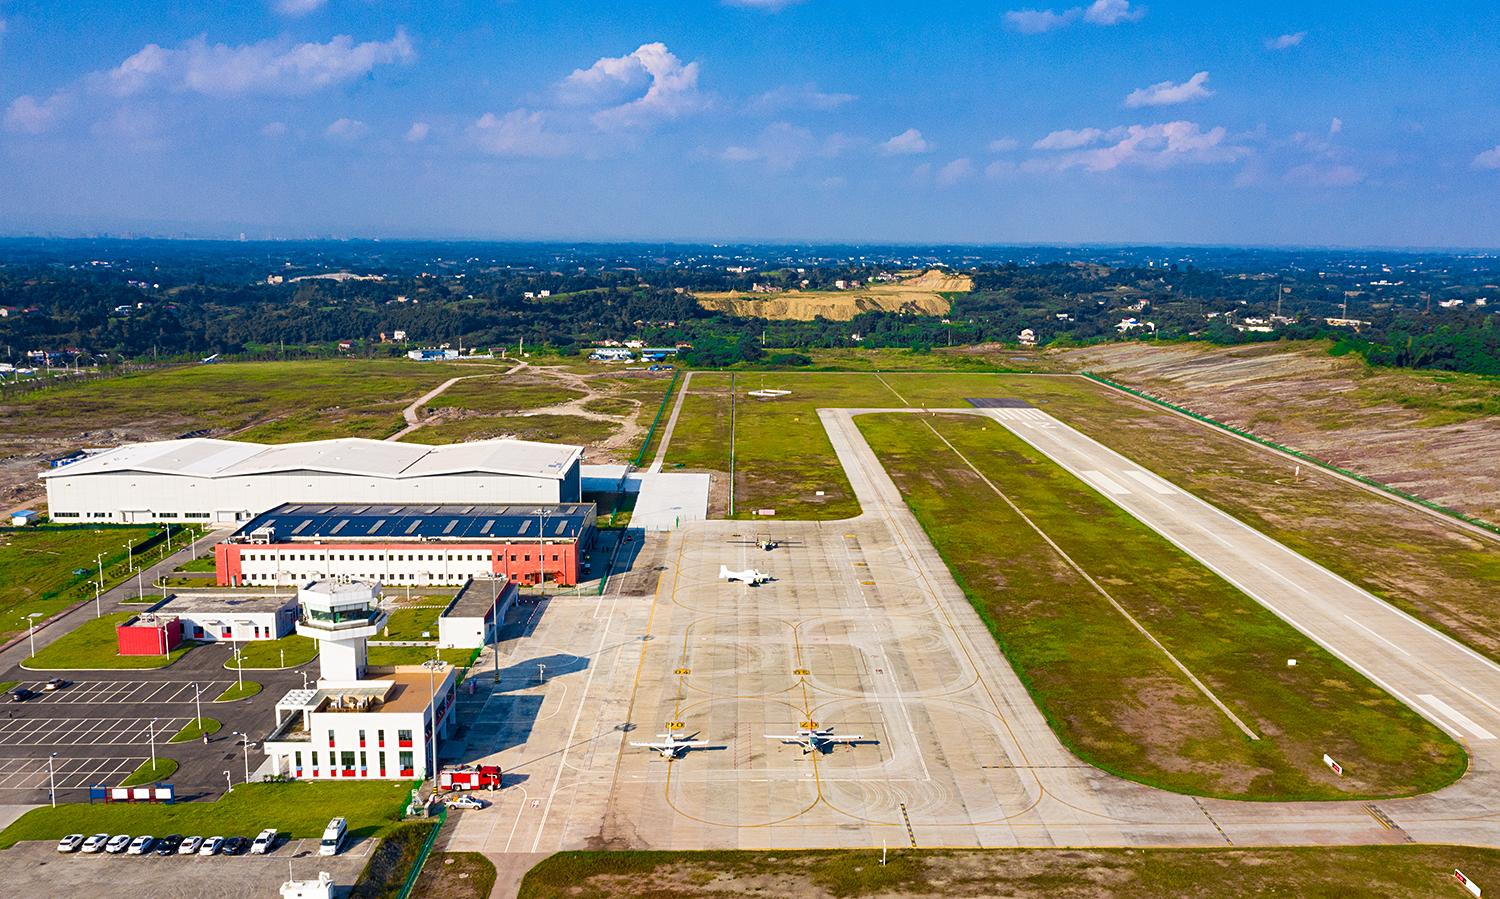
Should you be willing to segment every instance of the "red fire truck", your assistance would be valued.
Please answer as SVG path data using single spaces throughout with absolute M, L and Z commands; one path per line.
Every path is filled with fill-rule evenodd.
M 502 775 L 500 766 L 474 765 L 462 765 L 460 766 L 445 766 L 439 773 L 438 789 L 456 791 L 485 789 L 493 791 L 502 788 Z

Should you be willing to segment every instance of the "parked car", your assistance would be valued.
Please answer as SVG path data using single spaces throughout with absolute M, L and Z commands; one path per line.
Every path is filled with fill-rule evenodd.
M 105 852 L 112 854 L 118 854 L 124 852 L 131 843 L 132 837 L 129 835 L 122 834 L 111 837 L 106 844 L 105 848 Z
M 265 854 L 274 850 L 276 840 L 279 832 L 274 828 L 268 828 L 260 832 L 251 845 L 251 854 Z
M 217 854 L 225 842 L 224 838 L 220 836 L 211 836 L 203 841 L 198 850 L 199 856 L 211 856 Z
M 181 855 L 194 855 L 198 853 L 201 845 L 205 842 L 201 836 L 188 836 L 181 844 L 177 851 Z
M 54 691 L 71 685 L 73 682 L 60 678 L 56 678 L 46 682 L 43 686 L 43 691 Z
M 448 808 L 455 809 L 481 809 L 485 807 L 484 802 L 472 796 L 466 795 L 448 798 L 445 802 Z
M 82 852 L 92 854 L 102 852 L 111 835 L 104 833 L 91 835 L 85 840 L 82 846 Z
M 63 837 L 59 842 L 57 848 L 59 852 L 68 853 L 79 850 L 83 844 L 85 839 L 84 835 L 80 834 L 74 834 Z
M 173 834 L 158 840 L 156 844 L 156 853 L 160 856 L 168 856 L 176 854 L 183 840 L 182 835 L 177 834 Z
M 17 687 L 9 692 L 9 700 L 15 702 L 22 702 L 36 695 L 35 691 L 22 687 Z
M 148 853 L 155 841 L 154 837 L 148 835 L 144 835 L 135 838 L 129 845 L 126 851 L 127 855 L 143 855 Z
M 226 839 L 222 845 L 221 852 L 226 855 L 238 855 L 243 853 L 249 846 L 249 839 L 239 836 L 234 836 Z

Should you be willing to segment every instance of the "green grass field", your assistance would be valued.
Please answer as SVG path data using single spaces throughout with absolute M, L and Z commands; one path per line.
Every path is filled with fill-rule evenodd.
M 135 616 L 135 612 L 108 613 L 101 618 L 92 619 L 40 650 L 22 663 L 24 667 L 41 670 L 94 669 L 151 669 L 165 667 L 183 656 L 194 646 L 190 643 L 184 643 L 167 656 L 123 656 L 118 653 L 117 625 Z
M 386 626 L 382 630 L 379 639 L 397 641 L 438 640 L 438 619 L 447 604 L 440 606 L 433 606 L 399 609 L 390 613 Z
M 318 655 L 318 642 L 308 637 L 292 634 L 276 640 L 253 640 L 240 643 L 241 661 L 237 664 L 231 659 L 227 666 L 231 668 L 242 667 L 246 670 L 301 666 L 309 662 Z
M 527 872 L 519 889 L 519 899 L 698 899 L 748 895 L 779 896 L 1024 897 L 1028 899 L 1215 899 L 1286 896 L 1314 899 L 1457 899 L 1468 895 L 1452 876 L 1455 867 L 1481 885 L 1500 880 L 1500 850 L 1468 847 L 1405 845 L 1319 848 L 930 850 L 890 849 L 886 865 L 881 867 L 881 849 L 685 852 L 560 851 Z
M 109 568 L 111 558 L 127 556 L 127 546 L 140 541 L 160 530 L 152 527 L 102 526 L 97 528 L 44 527 L 0 530 L 0 640 L 27 629 L 27 615 L 40 612 L 43 618 L 56 613 L 79 599 L 93 596 L 94 588 L 87 582 L 98 578 L 97 555 L 105 553 L 107 586 L 116 580 Z
M 1127 778 L 1182 792 L 1248 799 L 1322 799 L 1413 794 L 1442 787 L 1464 773 L 1466 761 L 1462 748 L 1445 734 L 992 421 L 972 416 L 861 416 L 856 421 L 1053 726 L 1068 746 L 1084 760 Z M 937 438 L 929 424 L 946 438 L 1245 722 L 1261 739 L 1249 740 L 1156 649 Z M 1345 777 L 1334 776 L 1320 760 L 1325 751 L 1345 764 Z
M 369 646 L 367 662 L 372 666 L 417 665 L 434 658 L 434 648 L 423 646 L 406 647 L 402 646 Z M 456 666 L 468 666 L 474 650 L 466 649 L 439 649 L 435 654 L 443 661 Z
M 401 428 L 401 408 L 453 375 L 479 373 L 473 366 L 393 360 L 342 359 L 288 362 L 234 363 L 180 368 L 77 385 L 61 386 L 17 399 L 0 412 L 0 431 L 14 437 L 69 437 L 90 429 L 153 427 L 174 433 L 205 428 L 245 429 L 237 439 L 272 442 L 352 436 L 383 437 Z
M 402 442 L 432 445 L 505 437 L 542 442 L 554 442 L 580 444 L 602 443 L 618 430 L 618 425 L 610 422 L 563 414 L 538 414 L 468 418 L 428 425 L 402 438 Z
M 411 784 L 404 782 L 325 783 L 293 782 L 289 783 L 237 784 L 233 791 L 216 802 L 185 802 L 172 805 L 84 804 L 37 808 L 19 818 L 0 834 L 0 848 L 7 848 L 22 840 L 56 840 L 70 833 L 97 833 L 232 835 L 254 835 L 264 827 L 275 827 L 295 839 L 319 837 L 331 816 L 345 816 L 350 834 L 357 838 L 385 835 L 396 823 L 410 795 Z
M 584 393 L 555 382 L 535 383 L 535 376 L 518 372 L 516 376 L 466 379 L 453 385 L 426 405 L 427 410 L 454 408 L 483 413 L 515 411 L 563 404 L 582 397 Z

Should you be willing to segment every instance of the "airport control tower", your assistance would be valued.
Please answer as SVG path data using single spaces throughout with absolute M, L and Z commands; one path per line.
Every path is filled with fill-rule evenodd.
M 316 639 L 320 645 L 320 681 L 353 682 L 363 679 L 367 662 L 367 641 L 379 632 L 388 617 L 379 609 L 380 585 L 372 582 L 320 580 L 303 585 L 298 592 L 300 611 L 296 629 L 298 634 Z

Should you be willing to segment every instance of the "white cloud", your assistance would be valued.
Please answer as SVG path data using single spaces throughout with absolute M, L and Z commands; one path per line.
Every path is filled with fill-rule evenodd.
M 1060 13 L 1050 9 L 1041 10 L 1029 8 L 1009 11 L 1004 15 L 1007 25 L 1017 31 L 1027 34 L 1044 33 L 1061 29 L 1080 22 L 1102 26 L 1112 26 L 1120 23 L 1137 21 L 1146 14 L 1146 7 L 1132 7 L 1128 0 L 1096 0 L 1087 7 L 1075 7 L 1067 9 Z
M 1103 26 L 1110 26 L 1123 22 L 1137 21 L 1146 14 L 1146 8 L 1137 6 L 1133 10 L 1128 0 L 1097 0 L 1085 10 L 1083 18 L 1086 22 Z
M 973 176 L 974 168 L 969 158 L 960 158 L 952 161 L 941 168 L 938 172 L 936 178 L 937 182 L 940 186 L 947 187 L 956 184 Z
M 749 109 L 755 112 L 771 112 L 790 109 L 832 110 L 857 99 L 856 95 L 839 93 L 825 93 L 819 90 L 816 84 L 810 82 L 799 87 L 781 86 L 761 95 L 750 102 Z
M 1471 168 L 1478 170 L 1495 170 L 1500 169 L 1500 144 L 1493 149 L 1479 153 L 1471 162 Z
M 934 147 L 932 143 L 924 139 L 918 129 L 912 128 L 888 140 L 881 145 L 883 151 L 890 155 L 904 155 L 926 153 Z
M 110 71 L 90 77 L 115 96 L 131 96 L 154 87 L 220 97 L 249 93 L 303 95 L 368 74 L 380 65 L 412 61 L 416 55 L 403 29 L 391 40 L 355 44 L 352 38 L 342 34 L 323 44 L 309 43 L 289 47 L 282 42 L 266 41 L 251 45 L 208 44 L 203 37 L 196 38 L 177 49 L 166 49 L 151 43 Z
M 710 102 L 698 90 L 697 81 L 699 69 L 697 61 L 685 65 L 660 42 L 643 45 L 631 54 L 617 58 L 602 58 L 588 69 L 576 70 L 558 87 L 564 99 L 572 103 L 611 102 L 622 98 L 622 92 L 637 93 L 641 87 L 647 87 L 644 94 L 626 102 L 599 111 L 590 116 L 593 123 L 602 130 L 613 131 L 643 127 L 706 108 Z
M 275 3 L 277 11 L 285 15 L 296 17 L 302 16 L 321 8 L 327 0 L 279 0 Z
M 1291 186 L 1314 187 L 1339 187 L 1350 186 L 1363 180 L 1366 174 L 1350 165 L 1334 164 L 1330 165 L 1314 162 L 1310 162 L 1290 169 L 1283 178 L 1284 183 Z
M 364 122 L 347 118 L 340 118 L 328 126 L 324 133 L 326 137 L 336 140 L 355 140 L 369 133 L 369 127 Z
M 1266 41 L 1266 48 L 1274 50 L 1280 50 L 1300 46 L 1308 32 L 1303 31 L 1294 33 L 1284 34 L 1278 37 Z
M 785 7 L 803 2 L 803 0 L 721 0 L 726 5 L 744 8 L 759 9 L 769 12 L 778 12 Z
M 499 155 L 541 157 L 566 155 L 573 150 L 573 140 L 567 135 L 546 131 L 545 124 L 550 114 L 544 111 L 529 112 L 522 107 L 499 118 L 487 113 L 479 119 L 474 127 L 476 139 L 486 151 Z
M 1328 133 L 1330 137 L 1341 132 L 1343 127 L 1343 124 L 1340 118 L 1336 117 L 1332 119 Z
M 1016 139 L 1007 137 L 995 140 L 989 143 L 988 148 L 990 152 L 1003 152 L 1015 149 L 1020 145 Z
M 287 126 L 281 122 L 270 122 L 261 129 L 261 134 L 268 137 L 279 137 L 284 136 L 287 132 Z
M 1197 123 L 1179 121 L 1149 125 L 1133 125 L 1123 130 L 1123 135 L 1117 143 L 1096 149 L 1078 150 L 1064 154 L 1059 160 L 1029 160 L 1027 170 L 1063 169 L 1081 167 L 1094 172 L 1111 170 L 1126 164 L 1139 165 L 1152 168 L 1164 168 L 1180 163 L 1206 163 L 1229 162 L 1249 154 L 1249 149 L 1224 143 L 1227 132 L 1224 127 L 1216 127 L 1205 133 Z
M 1026 9 L 1007 11 L 1004 17 L 1008 25 L 1015 30 L 1025 34 L 1045 33 L 1066 27 L 1081 17 L 1081 8 L 1067 10 L 1060 14 L 1050 10 Z
M 39 134 L 49 130 L 66 115 L 73 104 L 73 94 L 59 91 L 42 104 L 29 95 L 22 95 L 12 102 L 5 113 L 4 124 L 8 130 L 34 134 Z
M 1009 160 L 996 160 L 986 167 L 984 173 L 987 179 L 994 179 L 1004 178 L 1015 174 L 1018 170 L 1017 164 Z
M 1137 89 L 1125 98 L 1124 105 L 1129 108 L 1152 106 L 1172 105 L 1208 97 L 1216 93 L 1204 86 L 1209 78 L 1208 71 L 1196 73 L 1189 81 L 1179 84 L 1169 81 L 1158 83 L 1146 88 Z
M 764 161 L 770 171 L 784 172 L 793 169 L 804 159 L 815 157 L 832 158 L 853 144 L 844 134 L 834 134 L 819 142 L 810 130 L 783 122 L 777 122 L 765 127 L 753 146 L 729 146 L 719 157 L 726 162 Z
M 428 137 L 430 130 L 429 124 L 421 122 L 416 122 L 410 128 L 406 134 L 404 139 L 409 142 L 422 142 Z
M 1087 145 L 1096 141 L 1105 135 L 1102 130 L 1093 128 L 1086 128 L 1079 130 L 1064 130 L 1052 132 L 1032 145 L 1033 149 L 1071 149 Z

